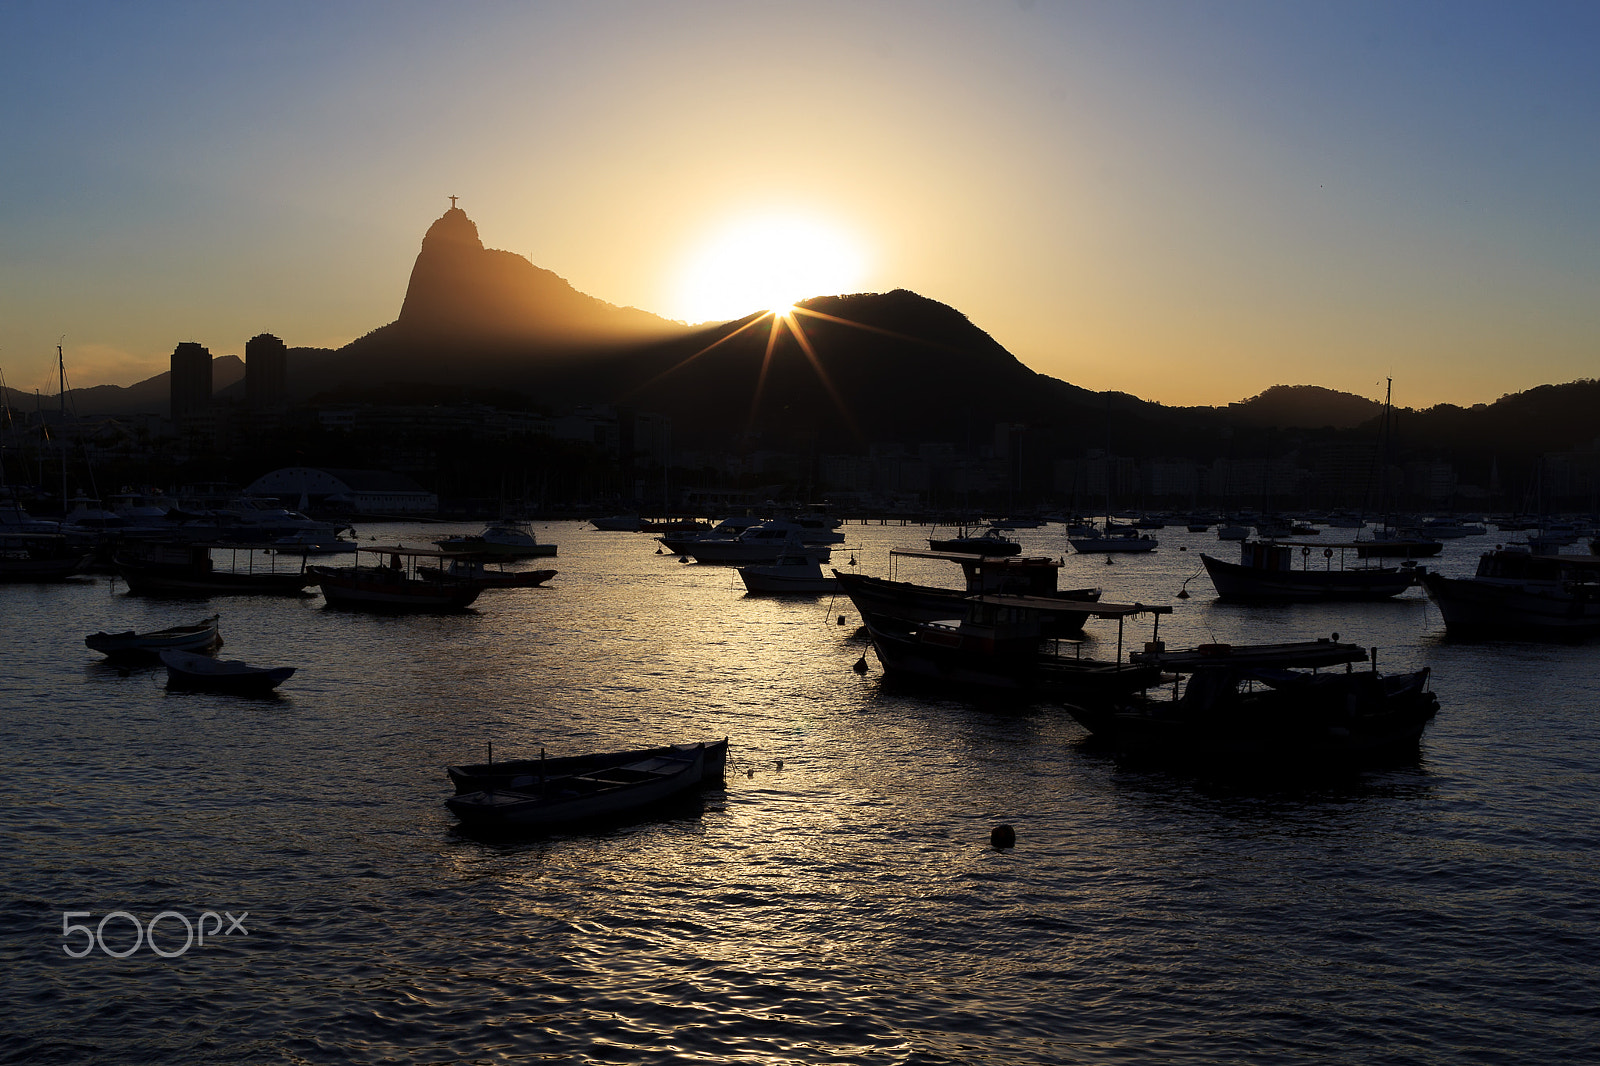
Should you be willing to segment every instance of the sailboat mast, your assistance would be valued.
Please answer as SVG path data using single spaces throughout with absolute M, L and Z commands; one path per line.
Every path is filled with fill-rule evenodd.
M 66 391 L 62 345 L 58 343 L 59 406 L 60 416 L 58 427 L 61 442 L 62 458 L 61 464 L 62 482 L 62 512 L 65 519 L 68 508 L 68 470 L 67 441 L 65 429 L 66 419 Z

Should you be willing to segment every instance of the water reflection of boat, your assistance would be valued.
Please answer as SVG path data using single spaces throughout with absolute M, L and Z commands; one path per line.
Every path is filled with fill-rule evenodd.
M 1322 565 L 1312 568 L 1312 546 L 1282 541 L 1243 541 L 1239 563 L 1230 563 L 1203 553 L 1200 558 L 1220 598 L 1227 600 L 1264 601 L 1380 600 L 1395 597 L 1417 583 L 1418 567 L 1345 566 L 1348 547 L 1338 546 L 1336 567 L 1334 547 L 1323 547 L 1315 556 Z M 1300 568 L 1294 566 L 1297 547 L 1302 560 Z
M 1474 577 L 1452 579 L 1436 573 L 1425 574 L 1421 580 L 1430 598 L 1439 607 L 1448 635 L 1455 637 L 1580 638 L 1600 634 L 1600 556 L 1541 555 L 1513 549 L 1502 549 L 1482 554 Z
M 487 829 L 544 830 L 588 822 L 634 819 L 650 815 L 705 783 L 706 745 L 674 747 L 665 753 L 619 765 L 559 777 L 541 776 L 524 786 L 495 789 L 451 796 L 445 804 L 466 826 Z
M 1180 762 L 1200 768 L 1295 773 L 1309 764 L 1358 762 L 1413 752 L 1425 727 L 1438 711 L 1437 697 L 1428 689 L 1429 669 L 1384 677 L 1375 669 L 1352 672 L 1351 664 L 1367 660 L 1367 651 L 1355 645 L 1321 640 L 1249 647 L 1206 645 L 1184 653 L 1159 650 L 1131 655 L 1133 660 L 1188 679 L 1172 681 L 1171 690 L 1130 694 L 1102 704 L 1068 703 L 1068 710 L 1090 733 L 1127 754 Z M 1320 673 L 1319 668 L 1343 664 L 1344 672 Z
M 295 673 L 295 667 L 254 667 L 240 661 L 220 660 L 186 651 L 162 650 L 159 655 L 168 672 L 168 684 L 172 687 L 251 694 L 263 694 L 276 687 Z
M 164 650 L 198 652 L 220 646 L 222 642 L 219 627 L 220 615 L 214 615 L 197 623 L 138 633 L 131 630 L 115 634 L 102 631 L 85 637 L 85 646 L 109 656 L 123 656 L 154 655 Z

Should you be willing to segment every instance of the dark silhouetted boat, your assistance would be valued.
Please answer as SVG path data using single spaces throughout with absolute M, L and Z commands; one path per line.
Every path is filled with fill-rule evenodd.
M 1004 536 L 997 528 L 990 528 L 979 534 L 972 534 L 963 526 L 954 537 L 930 538 L 927 543 L 932 551 L 990 556 L 1008 556 L 1021 554 L 1022 549 L 1019 543 Z
M 164 650 L 198 652 L 220 646 L 222 642 L 219 626 L 220 615 L 214 615 L 197 623 L 138 633 L 131 630 L 115 634 L 102 631 L 87 636 L 84 643 L 91 649 L 112 657 L 153 656 Z
M 1202 553 L 1201 560 L 1220 598 L 1225 600 L 1260 601 L 1383 600 L 1400 594 L 1416 584 L 1420 568 L 1407 566 L 1393 567 L 1369 566 L 1345 567 L 1349 546 L 1324 547 L 1281 541 L 1241 541 L 1241 561 L 1233 564 Z M 1300 565 L 1295 567 L 1297 553 Z
M 436 574 L 431 578 L 418 575 L 418 559 L 448 560 L 458 553 L 393 546 L 363 546 L 357 553 L 358 565 L 347 567 L 312 566 L 307 569 L 311 579 L 318 584 L 327 603 L 331 607 L 388 612 L 424 612 L 462 609 L 474 602 L 485 587 L 480 582 Z M 387 565 L 359 565 L 360 557 L 370 554 L 388 558 Z
M 728 748 L 727 737 L 721 740 L 692 744 L 664 745 L 647 748 L 549 758 L 519 759 L 450 766 L 446 769 L 457 794 L 499 789 L 529 787 L 542 778 L 553 778 L 593 772 L 661 756 L 699 746 L 705 749 L 703 782 L 712 783 L 723 779 Z
M 1437 697 L 1428 689 L 1429 669 L 1384 677 L 1375 668 L 1352 672 L 1352 664 L 1368 660 L 1367 651 L 1355 645 L 1321 640 L 1256 646 L 1205 645 L 1190 651 L 1137 653 L 1129 658 L 1179 677 L 1169 688 L 1126 694 L 1100 704 L 1068 701 L 1068 710 L 1094 737 L 1129 755 L 1147 757 L 1209 771 L 1292 774 L 1314 765 L 1359 763 L 1413 754 L 1424 729 L 1438 711 Z M 1325 672 L 1320 668 L 1342 666 L 1345 670 Z
M 463 824 L 473 828 L 530 831 L 548 830 L 587 823 L 636 820 L 658 814 L 705 783 L 706 745 L 674 747 L 665 753 L 630 762 L 564 776 L 546 776 L 525 786 L 495 789 L 451 796 L 445 803 Z
M 967 610 L 967 599 L 974 595 L 992 594 L 1026 596 L 1057 601 L 1055 607 L 1039 609 L 1044 634 L 1063 636 L 1080 632 L 1102 592 L 1099 588 L 1058 589 L 1060 562 L 1046 557 L 998 557 L 959 553 L 896 549 L 890 556 L 951 561 L 961 566 L 966 586 L 963 591 L 833 571 L 865 622 L 929 622 L 962 618 Z
M 1422 576 L 1422 584 L 1441 612 L 1448 636 L 1463 638 L 1486 637 L 1546 639 L 1582 639 L 1600 634 L 1600 555 L 1537 555 L 1524 550 L 1505 548 L 1482 554 L 1474 577 L 1451 578 L 1433 572 Z
M 220 660 L 186 651 L 162 650 L 159 655 L 168 672 L 169 687 L 248 694 L 263 694 L 275 688 L 295 673 L 295 667 L 257 668 L 240 661 Z

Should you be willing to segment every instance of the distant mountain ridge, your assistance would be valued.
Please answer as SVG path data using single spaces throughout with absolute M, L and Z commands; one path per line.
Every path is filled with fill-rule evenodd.
M 1349 430 L 1371 423 L 1382 411 L 1377 401 L 1316 386 L 1280 384 L 1225 408 L 1169 407 L 1116 392 L 1097 394 L 1032 370 L 956 309 L 906 290 L 810 298 L 775 331 L 767 313 L 697 329 L 591 297 L 520 255 L 484 248 L 475 223 L 454 205 L 424 235 L 397 318 L 337 350 L 294 347 L 287 355 L 290 397 L 301 402 L 318 395 L 383 403 L 383 397 L 516 392 L 549 409 L 609 403 L 670 416 L 677 446 L 859 451 L 870 442 L 946 442 L 968 448 L 991 442 L 997 424 L 1026 425 L 1060 454 L 1095 446 L 1182 454 L 1230 425 L 1255 432 Z M 1594 438 L 1594 381 L 1531 390 L 1466 410 L 1445 405 L 1398 419 L 1401 434 L 1439 434 L 1464 444 L 1482 444 L 1492 430 L 1562 448 Z M 72 391 L 73 406 L 84 414 L 166 413 L 169 375 L 164 373 L 129 387 L 102 386 Z M 213 364 L 217 395 L 240 396 L 245 367 L 228 355 Z M 11 405 L 27 411 L 34 398 L 8 389 Z

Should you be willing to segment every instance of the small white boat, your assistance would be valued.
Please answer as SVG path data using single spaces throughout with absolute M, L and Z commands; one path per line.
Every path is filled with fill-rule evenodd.
M 355 541 L 342 538 L 335 534 L 325 534 L 309 531 L 302 531 L 275 540 L 271 550 L 278 554 L 293 555 L 326 555 L 350 553 L 357 551 L 358 546 Z
M 169 687 L 189 688 L 241 693 L 266 693 L 294 674 L 295 667 L 264 668 L 251 666 L 241 661 L 219 660 L 185 651 L 165 650 L 158 653 L 167 670 Z
M 800 594 L 833 593 L 840 589 L 838 578 L 823 573 L 820 556 L 813 551 L 783 553 L 770 565 L 749 565 L 738 568 L 738 572 L 749 594 Z
M 214 615 L 198 623 L 141 633 L 130 630 L 115 634 L 102 631 L 85 637 L 85 646 L 109 656 L 153 655 L 164 650 L 197 652 L 217 647 L 222 644 L 219 628 L 220 615 Z
M 533 531 L 531 522 L 507 519 L 489 524 L 480 534 L 451 537 L 435 541 L 435 545 L 448 552 L 502 558 L 527 558 L 553 556 L 557 555 L 557 545 L 540 543 Z

